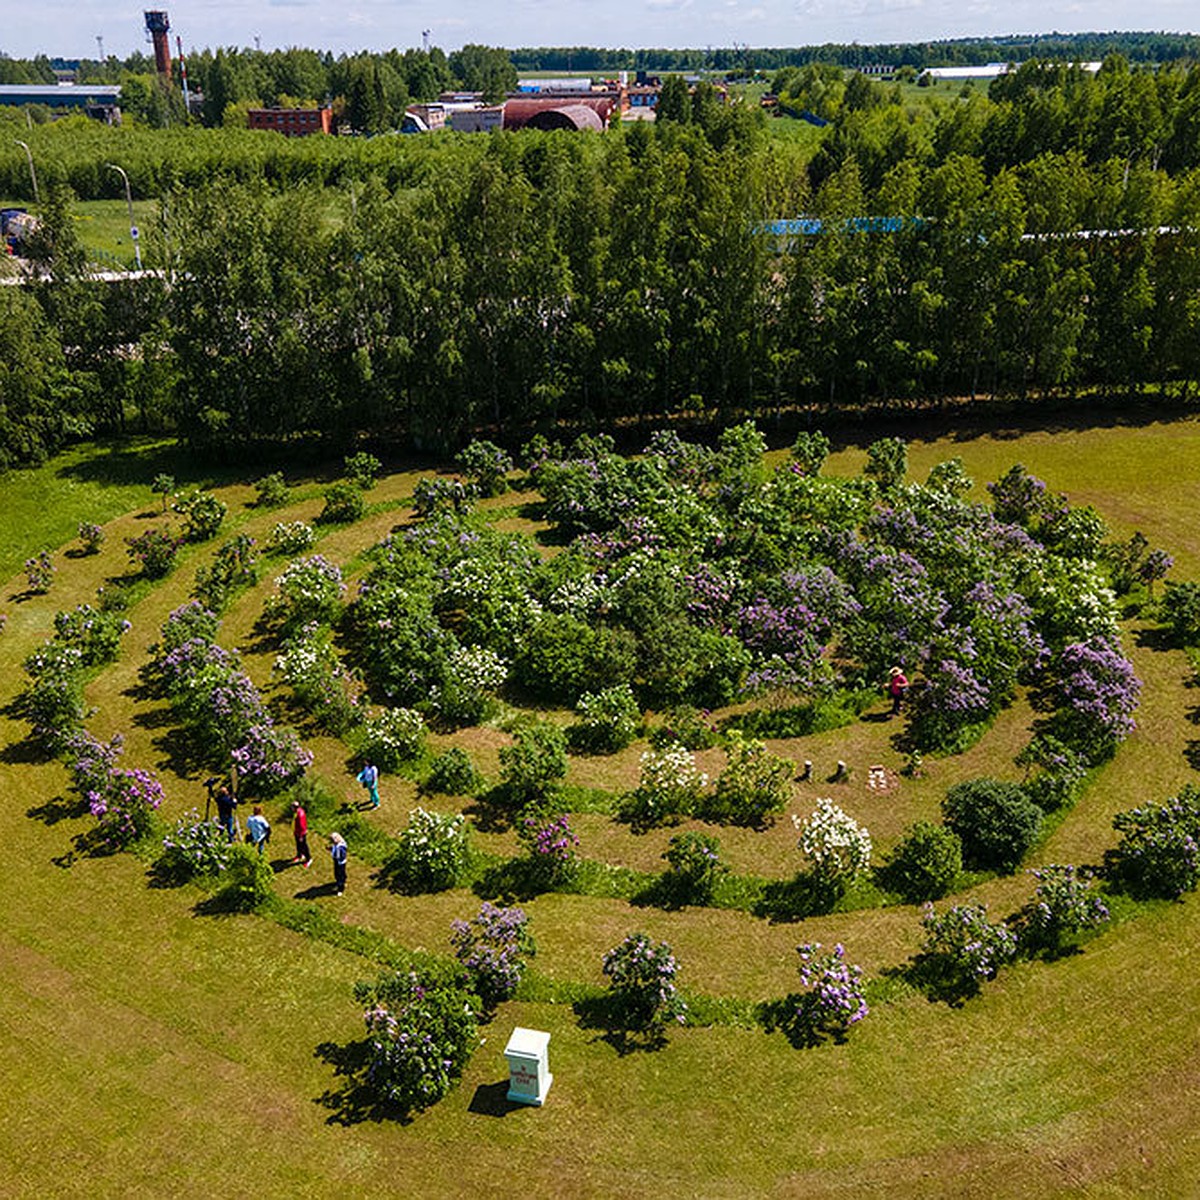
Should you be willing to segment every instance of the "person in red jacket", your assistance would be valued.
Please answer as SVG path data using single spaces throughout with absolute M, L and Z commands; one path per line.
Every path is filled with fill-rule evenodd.
M 307 840 L 307 814 L 301 802 L 297 800 L 294 804 L 294 812 L 292 829 L 296 848 L 296 854 L 294 862 L 302 862 L 305 869 L 311 866 L 312 859 Z
M 899 666 L 891 668 L 888 689 L 892 702 L 891 716 L 899 714 L 901 705 L 909 686 L 909 682 Z

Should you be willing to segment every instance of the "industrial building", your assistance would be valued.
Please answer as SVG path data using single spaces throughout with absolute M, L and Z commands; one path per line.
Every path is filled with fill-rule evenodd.
M 81 111 L 90 117 L 112 124 L 120 124 L 119 100 L 121 88 L 117 85 L 33 84 L 0 84 L 0 104 L 9 106 L 33 104 L 44 105 L 54 111 Z

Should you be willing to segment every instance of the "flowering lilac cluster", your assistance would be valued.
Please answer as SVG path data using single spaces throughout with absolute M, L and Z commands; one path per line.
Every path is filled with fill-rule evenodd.
M 388 872 L 405 889 L 416 892 L 445 890 L 459 884 L 470 858 L 469 831 L 463 815 L 432 812 L 419 807 L 410 812 L 408 825 L 400 832 L 396 850 L 388 864 Z
M 527 930 L 528 918 L 522 909 L 496 906 L 485 901 L 476 916 L 469 921 L 454 920 L 452 941 L 458 961 L 464 965 L 470 974 L 476 991 L 486 1006 L 491 1007 L 512 997 L 521 981 L 528 960 L 535 952 L 533 941 Z
M 1132 716 L 1136 710 L 1141 687 L 1131 665 L 1114 642 L 1100 637 L 1087 642 L 1071 643 L 1064 647 L 1057 661 L 1056 697 L 1058 706 L 1055 721 L 1061 737 L 1093 763 L 1101 761 L 1112 753 L 1116 747 L 1137 726 Z
M 675 982 L 679 967 L 670 946 L 664 942 L 654 942 L 641 932 L 628 935 L 622 943 L 605 954 L 602 966 L 604 975 L 609 978 L 612 994 L 621 1015 L 628 1024 L 637 1028 L 655 1028 L 673 1020 L 681 1024 L 686 1020 L 687 1007 L 679 995 Z
M 793 815 L 793 824 L 800 832 L 800 848 L 812 864 L 813 873 L 820 879 L 831 882 L 846 882 L 867 871 L 870 866 L 872 844 L 869 831 L 827 798 L 817 800 L 817 807 L 803 823 Z
M 710 835 L 690 831 L 671 837 L 667 850 L 662 855 L 670 867 L 669 879 L 684 890 L 689 900 L 699 903 L 710 902 L 719 879 L 728 873 L 730 867 L 721 860 L 719 840 Z
M 831 952 L 823 952 L 822 943 L 805 943 L 796 948 L 800 958 L 799 972 L 801 984 L 805 991 L 800 997 L 795 1013 L 797 1025 L 811 1039 L 816 1040 L 825 1034 L 844 1039 L 850 1027 L 863 1019 L 870 1012 L 861 986 L 861 967 L 846 963 L 844 947 L 837 943 Z
M 1070 937 L 1099 927 L 1111 919 L 1107 904 L 1093 891 L 1094 872 L 1074 865 L 1051 864 L 1029 872 L 1038 883 L 1033 901 L 1022 910 L 1018 918 L 1022 944 L 1052 951 L 1059 950 Z
M 1021 464 L 1015 464 L 1001 479 L 986 486 L 992 498 L 994 511 L 998 520 L 1028 528 L 1043 511 L 1047 503 L 1048 494 L 1045 482 L 1027 472 Z
M 286 628 L 294 628 L 309 622 L 327 622 L 335 615 L 345 588 L 340 568 L 320 553 L 290 562 L 275 582 L 276 590 L 272 610 Z
M 197 809 L 193 809 L 179 817 L 174 831 L 163 838 L 164 857 L 163 866 L 170 875 L 183 879 L 201 875 L 218 875 L 228 867 L 232 854 L 232 848 L 224 830 L 213 821 L 202 819 Z
M 407 1111 L 428 1107 L 442 1098 L 463 1071 L 478 1040 L 476 1002 L 470 994 L 455 987 L 435 984 L 412 973 L 395 975 L 372 986 L 358 985 L 355 995 L 369 1004 L 363 1015 L 371 1045 L 366 1080 L 379 1097 Z
M 518 832 L 527 849 L 539 875 L 551 882 L 560 881 L 568 875 L 576 860 L 576 848 L 579 844 L 579 838 L 571 828 L 569 819 L 565 814 L 548 820 L 530 816 L 522 821 Z
M 214 642 L 219 622 L 214 613 L 194 601 L 170 613 L 150 664 L 149 673 L 208 751 L 215 766 L 228 754 L 239 770 L 241 789 L 248 794 L 270 796 L 298 777 L 312 761 L 312 754 L 301 746 L 293 731 L 276 726 L 252 680 L 239 668 L 236 653 L 226 652 Z
M 118 733 L 109 743 L 103 743 L 84 730 L 67 740 L 66 765 L 72 779 L 72 788 L 87 804 L 90 812 L 97 820 L 95 843 L 103 850 L 116 851 L 137 840 L 149 831 L 153 812 L 161 805 L 164 791 L 154 774 L 144 770 L 119 768 L 116 763 L 122 751 L 123 740 Z
M 730 632 L 732 627 L 734 603 L 744 587 L 744 582 L 737 573 L 724 565 L 720 568 L 713 564 L 702 561 L 695 570 L 683 576 L 683 584 L 690 597 L 686 604 L 687 613 L 697 625 L 724 633 Z
M 53 564 L 50 553 L 43 549 L 39 554 L 26 560 L 24 564 L 28 588 L 31 593 L 40 594 L 47 592 L 51 586 L 56 569 Z
M 344 736 L 358 722 L 361 687 L 351 673 L 344 667 L 331 642 L 330 631 L 314 622 L 303 625 L 285 640 L 285 649 L 276 657 L 274 668 L 292 688 L 297 698 L 310 714 L 319 728 L 336 736 Z
M 574 547 L 586 557 L 600 563 L 608 562 L 638 551 L 647 550 L 652 551 L 662 545 L 663 540 L 651 518 L 643 515 L 632 515 L 621 518 L 615 529 L 602 533 L 583 532 L 575 540 Z
M 1174 899 L 1200 886 L 1200 790 L 1189 784 L 1165 803 L 1147 805 L 1117 814 L 1113 820 L 1114 827 L 1121 835 L 1118 845 L 1107 857 L 1106 867 L 1110 874 L 1141 894 Z
M 83 554 L 88 555 L 98 553 L 105 538 L 104 529 L 99 524 L 88 522 L 83 522 L 78 525 L 77 535 L 82 544 Z
M 963 983 L 993 978 L 1000 968 L 1014 959 L 1018 950 L 1018 937 L 1007 925 L 988 922 L 986 904 L 955 905 L 940 915 L 930 902 L 924 908 L 922 918 L 924 934 L 922 954 L 948 974 L 957 977 Z
M 85 713 L 82 697 L 83 658 L 79 648 L 50 640 L 24 660 L 24 669 L 30 680 L 20 698 L 21 713 L 30 725 L 35 740 L 49 753 L 56 754 L 62 750 L 65 739 L 82 727 Z
M 121 637 L 131 628 L 131 623 L 117 614 L 96 609 L 89 604 L 81 604 L 72 610 L 57 612 L 54 619 L 56 640 L 62 644 L 77 647 L 81 655 L 81 663 L 85 668 L 113 662 L 117 654 Z

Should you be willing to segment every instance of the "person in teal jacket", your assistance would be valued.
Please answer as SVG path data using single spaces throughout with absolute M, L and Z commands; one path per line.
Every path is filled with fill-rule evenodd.
M 379 770 L 369 759 L 365 759 L 361 770 L 357 776 L 358 782 L 367 789 L 372 808 L 377 810 L 380 806 L 380 799 L 378 789 Z

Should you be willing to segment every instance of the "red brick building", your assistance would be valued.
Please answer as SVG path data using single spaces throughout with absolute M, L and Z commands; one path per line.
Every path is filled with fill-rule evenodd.
M 290 137 L 304 136 L 315 133 L 332 134 L 332 108 L 319 108 L 269 108 L 248 110 L 248 125 L 249 129 L 272 130 Z

